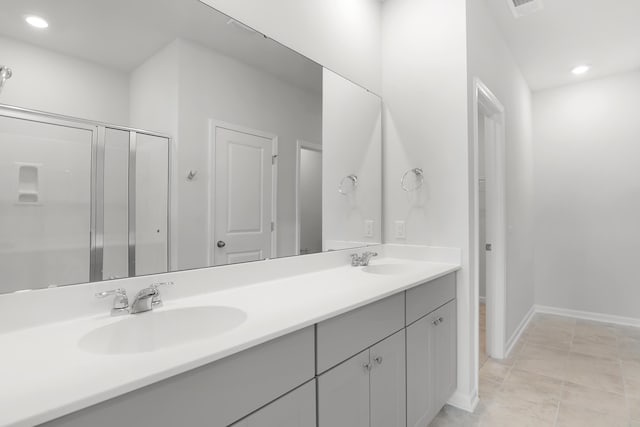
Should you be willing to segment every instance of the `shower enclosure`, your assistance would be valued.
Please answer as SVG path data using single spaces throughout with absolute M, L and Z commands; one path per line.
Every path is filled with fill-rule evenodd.
M 170 137 L 156 133 L 0 105 L 0 271 L 3 275 L 2 292 L 30 289 L 164 272 L 169 269 L 169 193 Z

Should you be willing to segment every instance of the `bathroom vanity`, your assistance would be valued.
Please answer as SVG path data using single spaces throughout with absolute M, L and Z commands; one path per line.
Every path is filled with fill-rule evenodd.
M 300 268 L 304 258 L 317 264 L 315 271 L 199 293 L 197 284 L 180 299 L 178 286 L 167 291 L 164 306 L 144 314 L 110 317 L 108 304 L 100 302 L 101 314 L 31 327 L 0 335 L 3 348 L 13 349 L 0 372 L 12 385 L 4 389 L 0 401 L 0 425 L 98 426 L 125 425 L 137 419 L 143 425 L 168 426 L 180 425 L 289 427 L 326 426 L 426 426 L 455 390 L 456 384 L 456 262 L 432 262 L 394 257 L 392 245 L 382 245 L 377 249 L 382 255 L 367 267 L 348 266 L 348 250 L 253 264 L 252 277 L 288 264 L 291 272 Z M 190 281 L 209 280 L 243 271 L 238 266 L 164 274 L 188 289 Z M 207 306 L 217 313 L 220 327 L 211 329 L 207 323 Z M 124 324 L 139 336 L 126 336 L 118 326 Z M 139 289 L 144 277 L 121 282 L 139 281 L 133 289 Z M 170 314 L 199 312 L 191 316 Z M 47 352 L 38 352 L 35 347 L 47 348 Z

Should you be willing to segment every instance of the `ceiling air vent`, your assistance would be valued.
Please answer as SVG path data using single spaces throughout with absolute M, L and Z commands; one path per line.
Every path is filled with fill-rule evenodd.
M 542 0 L 506 0 L 514 16 L 518 18 L 528 15 L 543 9 Z

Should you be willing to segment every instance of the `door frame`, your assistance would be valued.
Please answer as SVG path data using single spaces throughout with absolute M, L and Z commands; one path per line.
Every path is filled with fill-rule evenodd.
M 277 258 L 277 237 L 278 225 L 276 220 L 277 216 L 278 157 L 278 136 L 272 133 L 215 119 L 209 119 L 208 158 L 208 182 L 207 186 L 208 208 L 207 235 L 209 239 L 207 247 L 209 266 L 215 266 L 215 250 L 214 246 L 215 242 L 214 234 L 215 228 L 215 197 L 212 197 L 215 187 L 215 173 L 216 129 L 221 128 L 237 132 L 249 134 L 272 140 L 272 192 L 271 215 L 271 222 L 273 225 L 271 232 L 271 254 L 268 258 Z
M 480 227 L 479 210 L 479 114 L 483 114 L 495 122 L 495 137 L 493 146 L 491 174 L 494 178 L 493 183 L 486 182 L 486 193 L 491 194 L 486 203 L 488 208 L 486 216 L 487 228 L 487 240 L 492 243 L 491 257 L 487 258 L 487 263 L 491 262 L 492 279 L 487 281 L 487 295 L 491 296 L 487 306 L 487 352 L 492 358 L 501 359 L 505 358 L 506 340 L 506 180 L 505 110 L 501 102 L 477 76 L 473 81 L 473 195 L 473 217 L 474 231 L 472 237 L 471 249 L 473 266 L 473 279 L 474 294 L 479 308 L 479 231 Z M 476 364 L 479 358 L 479 316 L 475 315 L 473 320 L 475 340 Z M 489 144 L 485 144 L 485 151 Z
M 301 150 L 306 149 L 322 153 L 322 146 L 321 144 L 309 142 L 301 139 L 296 140 L 296 153 L 295 186 L 295 217 L 296 221 L 295 236 L 295 254 L 300 256 L 301 217 L 300 198 L 300 172 Z

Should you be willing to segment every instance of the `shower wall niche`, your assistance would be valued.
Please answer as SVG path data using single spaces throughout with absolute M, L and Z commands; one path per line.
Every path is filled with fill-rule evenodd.
M 0 270 L 4 274 L 0 293 L 156 273 L 169 271 L 169 184 L 170 138 L 158 133 L 52 115 L 0 105 Z

